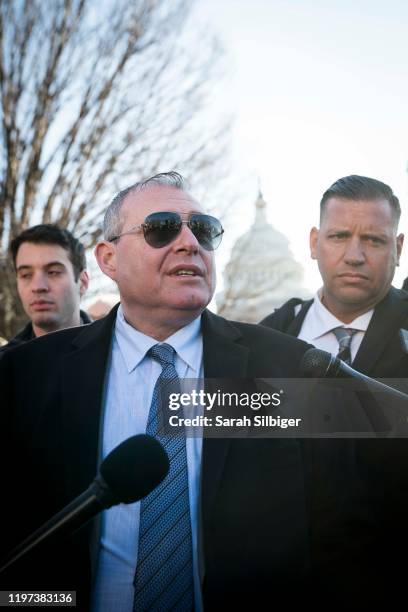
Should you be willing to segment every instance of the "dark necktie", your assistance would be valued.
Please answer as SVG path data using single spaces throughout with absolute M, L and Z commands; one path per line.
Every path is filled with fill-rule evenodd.
M 333 328 L 332 332 L 336 337 L 339 344 L 339 349 L 337 355 L 338 359 L 339 358 L 347 364 L 350 365 L 351 361 L 351 342 L 354 335 L 358 330 L 350 328 L 338 327 L 334 329 Z
M 175 350 L 168 344 L 157 344 L 151 348 L 148 354 L 162 366 L 162 371 L 156 382 L 149 414 L 146 433 L 155 437 L 162 443 L 168 454 L 170 462 L 169 473 L 162 483 L 141 501 L 138 555 L 135 582 L 134 612 L 176 610 L 181 612 L 194 609 L 194 597 L 191 530 L 186 449 L 186 441 L 184 432 L 171 435 L 164 434 L 159 413 L 161 403 L 166 404 L 166 383 L 170 386 L 173 393 L 175 384 L 179 387 L 179 380 L 174 364 Z M 168 408 L 165 404 L 164 411 Z

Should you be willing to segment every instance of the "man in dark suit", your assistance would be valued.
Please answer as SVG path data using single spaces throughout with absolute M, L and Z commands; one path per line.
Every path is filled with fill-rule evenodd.
M 87 487 L 95 474 L 100 460 L 123 439 L 138 432 L 151 432 L 157 382 L 166 368 L 171 377 L 205 379 L 289 378 L 296 376 L 306 344 L 258 326 L 229 322 L 205 310 L 215 290 L 213 249 L 219 244 L 223 230 L 217 220 L 204 214 L 201 207 L 185 190 L 180 175 L 166 172 L 123 191 L 113 201 L 105 216 L 105 239 L 95 247 L 100 268 L 118 283 L 122 304 L 101 321 L 49 335 L 5 353 L 0 360 L 2 484 L 8 498 L 1 504 L 2 549 L 15 545 Z M 245 609 L 261 603 L 273 593 L 274 602 L 294 603 L 309 596 L 313 602 L 321 595 L 317 573 L 309 583 L 316 557 L 312 542 L 324 541 L 322 549 L 330 549 L 327 560 L 340 555 L 342 535 L 334 529 L 323 530 L 331 510 L 335 526 L 337 512 L 347 501 L 340 484 L 312 478 L 305 468 L 301 447 L 295 438 L 229 439 L 225 435 L 220 439 L 185 438 L 177 462 L 166 441 L 171 466 L 169 475 L 153 494 L 140 503 L 118 506 L 103 513 L 101 523 L 86 526 L 64 542 L 50 542 L 1 578 L 2 589 L 76 589 L 78 608 L 98 611 L 160 609 L 215 609 L 225 604 Z M 332 458 L 333 470 L 339 470 L 345 482 L 352 464 Z M 145 526 L 156 499 L 160 500 L 162 520 L 150 518 L 150 529 Z M 156 362 L 161 351 L 174 356 L 163 364 Z M 177 487 L 183 492 L 176 501 L 171 498 L 177 486 L 172 478 L 178 478 Z M 153 546 L 146 536 L 157 540 L 151 556 L 145 551 Z M 336 492 L 336 496 L 325 495 L 325 485 Z M 180 515 L 180 498 L 188 501 Z M 152 564 L 155 570 L 150 577 L 146 573 Z M 183 540 L 177 542 L 183 524 Z
M 264 325 L 302 339 L 341 358 L 357 370 L 373 378 L 396 379 L 388 382 L 407 392 L 408 360 L 408 297 L 406 292 L 391 287 L 395 269 L 399 262 L 404 236 L 397 231 L 401 211 L 399 202 L 389 186 L 375 179 L 354 175 L 339 179 L 323 195 L 320 206 L 320 228 L 313 227 L 310 236 L 311 257 L 317 261 L 324 284 L 312 300 L 291 299 L 260 323 Z M 396 597 L 396 590 L 403 584 L 405 567 L 403 559 L 408 540 L 407 530 L 405 526 L 408 507 L 408 445 L 406 439 L 360 439 L 355 442 L 357 466 L 363 478 L 377 531 L 376 539 L 367 548 L 366 564 L 376 558 L 377 573 L 376 584 L 390 589 L 390 597 Z
M 311 257 L 317 261 L 324 284 L 313 300 L 303 302 L 294 298 L 263 320 L 262 324 L 298 337 L 335 354 L 347 344 L 346 360 L 359 370 L 371 376 L 382 377 L 405 377 L 408 370 L 408 345 L 405 340 L 408 323 L 408 300 L 405 293 L 391 287 L 395 269 L 399 262 L 404 236 L 398 233 L 398 224 L 401 212 L 399 202 L 389 186 L 377 180 L 353 175 L 338 180 L 324 193 L 320 206 L 320 229 L 312 228 L 310 236 Z M 350 332 L 348 340 L 338 338 L 336 334 L 340 328 Z

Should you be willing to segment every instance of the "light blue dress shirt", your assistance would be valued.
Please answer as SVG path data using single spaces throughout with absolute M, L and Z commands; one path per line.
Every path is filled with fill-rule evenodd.
M 145 432 L 155 383 L 161 372 L 161 365 L 145 355 L 158 341 L 141 333 L 126 322 L 121 305 L 118 310 L 114 332 L 105 394 L 102 451 L 103 458 L 121 442 L 131 436 Z M 128 505 L 121 504 L 103 512 L 100 546 L 92 606 L 93 612 L 132 612 L 134 593 L 133 582 L 137 560 L 140 513 L 140 502 Z M 164 341 L 173 347 L 177 354 L 175 365 L 183 389 L 183 379 L 203 379 L 203 349 L 201 331 L 201 319 L 197 319 Z M 196 611 L 201 609 L 201 593 L 198 568 L 198 511 L 202 436 L 186 437 L 186 447 L 188 467 L 190 511 L 192 528 L 193 558 Z

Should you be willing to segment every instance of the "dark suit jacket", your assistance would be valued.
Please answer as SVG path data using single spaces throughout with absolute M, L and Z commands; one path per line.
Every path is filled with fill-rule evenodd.
M 408 330 L 408 293 L 392 287 L 383 300 L 375 307 L 373 315 L 358 352 L 352 364 L 353 368 L 371 377 L 380 378 L 408 378 L 408 348 L 404 344 L 400 333 L 401 329 Z M 296 299 L 292 299 L 261 321 L 262 325 L 287 333 L 293 336 L 298 336 L 306 314 L 313 300 L 304 302 Z M 294 309 L 297 304 L 305 304 L 298 316 L 294 317 Z
M 408 542 L 407 518 L 408 514 L 408 440 L 404 438 L 359 439 L 354 441 L 356 472 L 361 480 L 365 502 L 365 525 L 369 519 L 373 526 L 371 537 L 368 533 L 365 551 L 360 550 L 360 558 L 356 571 L 366 575 L 366 583 L 372 585 L 367 593 L 378 606 L 381 598 L 388 604 L 398 599 L 398 593 L 405 583 L 405 559 Z M 408 330 L 408 293 L 392 287 L 383 300 L 377 305 L 360 347 L 352 364 L 353 368 L 373 378 L 386 378 L 388 383 L 408 393 L 408 355 L 401 330 Z M 312 301 L 303 302 L 294 298 L 263 320 L 261 324 L 297 337 Z M 295 318 L 293 309 L 301 302 L 302 308 Z M 363 533 L 359 530 L 357 541 Z
M 312 601 L 316 601 L 317 582 L 310 582 L 315 556 L 313 542 L 323 541 L 322 550 L 336 553 L 336 544 L 331 544 L 339 535 L 335 529 L 317 533 L 317 526 L 328 524 L 327 507 L 338 509 L 340 484 L 335 478 L 329 483 L 330 491 L 326 494 L 324 477 L 316 489 L 310 466 L 305 469 L 301 446 L 296 439 L 205 439 L 203 445 L 201 495 L 201 554 L 204 603 L 213 610 L 226 601 L 245 610 L 273 593 L 274 601 L 292 602 L 304 599 L 309 587 L 314 589 Z M 4 353 L 0 360 L 1 415 L 3 491 L 7 491 L 7 502 L 0 505 L 0 525 L 4 550 L 14 545 L 88 487 L 97 472 L 99 436 L 104 385 L 116 310 L 91 325 L 53 333 Z M 293 377 L 298 375 L 298 365 L 308 345 L 285 335 L 258 326 L 229 322 L 207 311 L 202 316 L 205 378 Z M 87 609 L 92 579 L 90 545 L 92 530 L 89 524 L 67 541 L 47 546 L 0 581 L 3 588 L 77 589 L 80 608 Z M 348 468 L 342 457 L 341 469 L 343 476 Z M 338 457 L 332 457 L 332 466 L 337 465 Z
M 6 345 L 0 347 L 0 353 L 20 345 L 29 341 L 36 338 L 33 329 L 31 320 L 25 327 L 12 338 L 10 340 Z M 83 325 L 88 324 L 93 321 L 85 311 L 80 310 L 80 324 Z

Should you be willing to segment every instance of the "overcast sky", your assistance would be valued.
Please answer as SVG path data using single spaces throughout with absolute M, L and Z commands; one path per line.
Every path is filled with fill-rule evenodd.
M 234 147 L 237 168 L 249 179 L 243 183 L 249 201 L 238 212 L 230 233 L 236 236 L 246 230 L 253 217 L 248 205 L 256 195 L 258 176 L 269 205 L 268 216 L 273 225 L 287 235 L 296 258 L 304 264 L 306 275 L 305 284 L 311 291 L 319 287 L 319 276 L 314 263 L 309 260 L 308 235 L 310 227 L 318 221 L 318 203 L 324 190 L 339 177 L 351 174 L 372 176 L 390 184 L 401 202 L 403 213 L 400 229 L 408 234 L 408 184 L 406 170 L 408 158 L 408 2 L 396 0 L 381 1 L 257 0 L 199 0 L 198 19 L 210 22 L 223 41 L 227 55 L 229 83 L 217 94 L 236 117 Z M 408 274 L 408 237 L 406 250 L 395 280 L 397 287 Z

